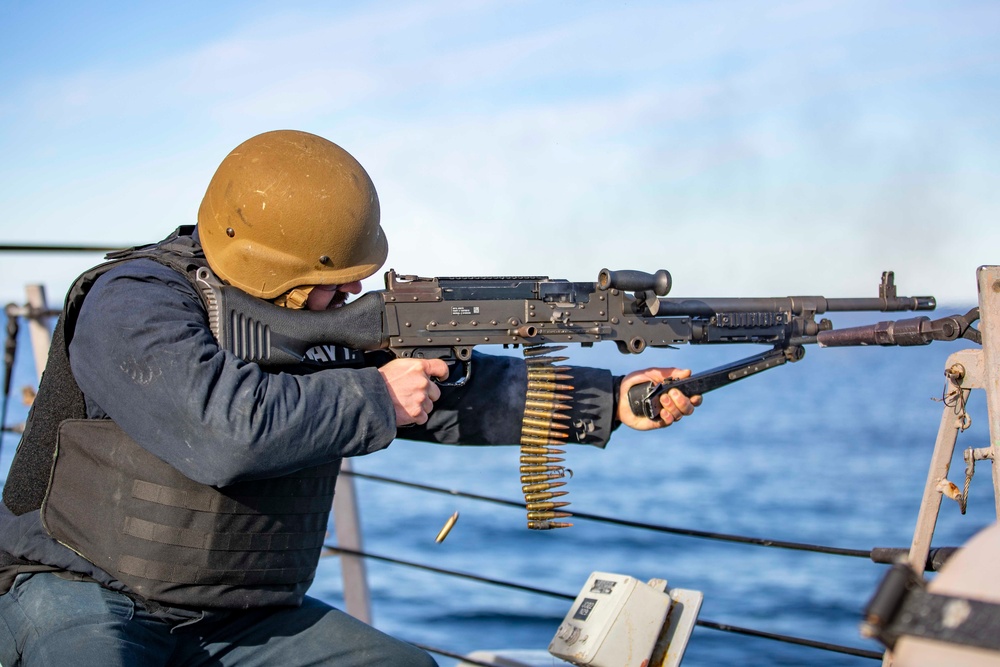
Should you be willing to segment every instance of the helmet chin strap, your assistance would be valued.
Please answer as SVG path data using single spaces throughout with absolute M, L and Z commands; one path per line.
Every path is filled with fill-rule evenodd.
M 272 300 L 276 305 L 292 309 L 303 309 L 308 298 L 313 289 L 313 286 L 296 287 Z

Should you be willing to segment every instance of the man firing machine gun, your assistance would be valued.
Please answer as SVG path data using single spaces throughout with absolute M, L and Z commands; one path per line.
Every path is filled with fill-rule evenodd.
M 341 460 L 387 448 L 401 427 L 441 443 L 521 445 L 521 476 L 531 529 L 562 528 L 561 467 L 550 463 L 562 442 L 606 442 L 616 418 L 634 428 L 656 429 L 692 412 L 701 393 L 802 356 L 802 345 L 836 333 L 816 315 L 839 310 L 930 310 L 934 299 L 896 297 L 891 274 L 884 275 L 878 299 L 669 299 L 670 274 L 602 271 L 595 284 L 543 278 L 422 278 L 387 275 L 386 288 L 343 305 L 384 262 L 388 253 L 374 185 L 360 164 L 339 146 L 307 132 L 279 131 L 255 136 L 232 151 L 218 168 L 201 203 L 197 228 L 183 227 L 162 242 L 109 255 L 110 261 L 86 272 L 72 285 L 54 335 L 45 374 L 5 485 L 0 518 L 0 658 L 3 665 L 182 665 L 207 660 L 223 665 L 433 665 L 429 655 L 370 627 L 306 593 L 316 573 Z M 676 369 L 646 369 L 616 382 L 608 371 L 576 367 L 569 385 L 557 346 L 613 341 L 627 354 L 680 344 L 759 343 L 769 351 L 671 385 L 645 381 L 688 377 Z M 923 320 L 875 336 L 921 337 L 963 334 L 962 327 Z M 473 353 L 479 345 L 523 345 L 525 361 Z M 567 429 L 566 415 L 589 409 L 597 416 Z

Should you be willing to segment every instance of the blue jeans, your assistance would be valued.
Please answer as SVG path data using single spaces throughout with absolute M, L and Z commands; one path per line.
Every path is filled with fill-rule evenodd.
M 239 666 L 244 667 L 296 666 L 365 667 L 435 667 L 435 661 L 421 650 L 389 636 L 320 601 L 307 597 L 300 608 L 271 608 L 229 612 L 218 617 L 174 627 L 154 617 L 127 596 L 110 591 L 94 583 L 65 580 L 51 573 L 19 575 L 9 593 L 0 596 L 0 666 L 5 667 L 37 667 L 68 664 L 83 667 Z

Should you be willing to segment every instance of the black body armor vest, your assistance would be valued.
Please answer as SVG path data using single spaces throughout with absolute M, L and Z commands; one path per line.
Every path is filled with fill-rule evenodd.
M 271 479 L 241 482 L 220 489 L 195 482 L 141 447 L 110 420 L 86 420 L 83 396 L 71 373 L 67 351 L 79 309 L 96 279 L 116 263 L 145 257 L 172 267 L 192 279 L 197 268 L 208 266 L 199 246 L 190 235 L 193 228 L 182 228 L 159 244 L 135 248 L 108 256 L 111 261 L 83 274 L 70 290 L 52 342 L 48 364 L 3 492 L 4 503 L 15 515 L 39 509 L 47 533 L 123 583 L 141 598 L 165 605 L 192 608 L 248 608 L 275 605 L 298 605 L 313 579 L 324 540 L 340 461 Z

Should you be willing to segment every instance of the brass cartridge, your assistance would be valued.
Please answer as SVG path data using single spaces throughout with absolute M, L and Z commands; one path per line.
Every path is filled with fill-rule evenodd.
M 563 356 L 555 356 L 551 357 L 543 356 L 528 358 L 524 359 L 526 364 L 529 369 L 534 368 L 542 368 L 566 361 L 570 358 L 569 357 Z
M 525 464 L 543 464 L 564 462 L 564 459 L 559 457 L 545 456 L 526 456 L 522 455 L 520 458 L 520 463 Z
M 521 432 L 523 436 L 531 436 L 550 439 L 565 440 L 569 438 L 569 434 L 562 431 L 556 431 L 546 428 L 540 428 L 529 426 L 523 426 Z
M 522 434 L 521 443 L 528 445 L 536 445 L 541 446 L 550 445 L 563 446 L 567 443 L 562 440 L 558 440 L 535 436 L 525 435 Z
M 523 425 L 535 426 L 546 429 L 567 430 L 571 427 L 567 425 L 558 423 L 554 423 L 549 419 L 543 419 L 535 417 L 524 416 L 522 420 Z
M 568 495 L 568 491 L 557 491 L 553 492 L 525 493 L 525 500 L 530 503 L 540 501 L 544 501 L 563 496 Z
M 552 510 L 567 506 L 571 503 L 568 502 L 528 502 L 526 505 L 526 509 L 530 511 L 541 511 Z
M 555 511 L 530 511 L 526 514 L 528 519 L 537 521 L 571 517 L 571 513 Z
M 548 370 L 529 370 L 527 374 L 529 381 L 568 381 L 573 379 L 571 375 L 564 373 L 560 373 L 556 372 L 556 369 L 550 369 Z
M 542 473 L 521 475 L 521 484 L 530 484 L 555 479 L 560 479 L 566 476 L 565 469 L 560 467 L 560 471 Z
M 560 450 L 545 446 L 529 446 L 525 445 L 520 448 L 521 454 L 534 455 L 561 454 L 565 453 L 565 450 Z
M 564 470 L 564 466 L 552 465 L 523 465 L 519 467 L 522 474 L 539 473 L 543 473 L 553 471 L 560 471 Z
M 572 396 L 568 394 L 556 393 L 552 391 L 542 391 L 529 389 L 526 393 L 526 398 L 530 401 L 536 400 L 550 402 L 555 401 L 561 403 L 568 403 L 572 400 Z
M 570 416 L 554 410 L 550 409 L 545 410 L 526 407 L 524 414 L 526 418 L 532 418 L 550 420 L 568 421 L 572 418 Z M 567 405 L 565 409 L 569 409 Z
M 529 392 L 534 391 L 561 392 L 559 391 L 571 391 L 575 388 L 571 385 L 560 384 L 554 382 L 536 381 L 529 379 L 527 384 Z
M 555 482 L 547 482 L 531 484 L 522 486 L 522 493 L 526 494 L 533 494 L 537 492 L 545 492 L 557 487 L 565 486 L 566 482 L 561 482 L 557 481 Z
M 548 521 L 534 521 L 528 520 L 528 528 L 535 530 L 545 530 L 572 527 L 573 524 L 560 522 Z

